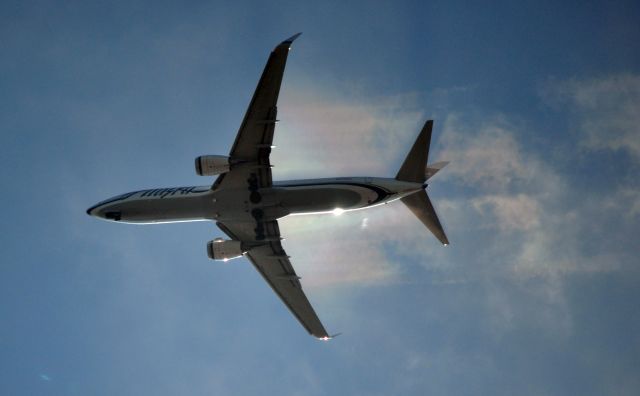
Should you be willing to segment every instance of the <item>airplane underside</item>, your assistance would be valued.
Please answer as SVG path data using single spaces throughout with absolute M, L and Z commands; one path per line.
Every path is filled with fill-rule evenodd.
M 368 178 L 341 178 L 339 179 L 320 179 L 312 181 L 300 180 L 277 182 L 270 188 L 259 189 L 252 195 L 248 189 L 234 189 L 215 191 L 208 186 L 151 189 L 124 194 L 101 203 L 88 210 L 89 214 L 111 220 L 126 223 L 142 223 L 146 224 L 209 220 L 220 221 L 240 221 L 245 222 L 273 220 L 290 215 L 310 214 L 338 212 L 353 210 L 390 202 L 412 192 L 422 189 L 421 184 L 400 182 L 394 179 Z
M 376 206 L 399 200 L 426 226 L 444 246 L 449 242 L 426 192 L 427 180 L 445 166 L 446 162 L 427 164 L 433 121 L 427 120 L 395 178 L 352 177 L 274 182 L 270 157 L 277 118 L 277 101 L 287 58 L 292 43 L 301 34 L 297 34 L 277 45 L 270 55 L 228 155 L 201 155 L 195 159 L 195 172 L 200 176 L 216 177 L 212 184 L 205 186 L 150 189 L 130 192 L 103 201 L 86 210 L 89 215 L 111 221 L 130 223 L 162 223 L 207 220 L 212 221 L 230 239 L 216 238 L 207 243 L 207 254 L 211 259 L 224 261 L 240 257 L 246 257 L 305 329 L 316 338 L 326 340 L 334 337 L 327 332 L 304 292 L 300 280 L 281 242 L 282 238 L 277 220 L 288 215 L 350 211 Z

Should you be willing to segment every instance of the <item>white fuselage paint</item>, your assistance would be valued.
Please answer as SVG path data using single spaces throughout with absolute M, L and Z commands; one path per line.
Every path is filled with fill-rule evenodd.
M 275 182 L 271 188 L 259 189 L 260 201 L 256 203 L 250 201 L 248 189 L 225 189 L 213 190 L 208 186 L 165 188 L 135 191 L 117 196 L 101 202 L 87 210 L 88 214 L 108 220 L 130 223 L 161 223 L 208 220 L 219 221 L 255 221 L 257 209 L 264 220 L 274 220 L 288 215 L 301 214 L 330 213 L 337 209 L 347 211 L 361 209 L 391 202 L 422 189 L 424 185 L 387 178 L 363 177 L 334 178 Z

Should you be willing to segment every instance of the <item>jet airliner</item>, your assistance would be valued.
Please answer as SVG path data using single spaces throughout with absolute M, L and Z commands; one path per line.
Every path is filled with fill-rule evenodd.
M 195 170 L 199 176 L 218 176 L 212 185 L 153 189 L 135 191 L 113 197 L 91 207 L 86 211 L 89 215 L 110 221 L 128 223 L 163 223 L 205 220 L 214 221 L 229 239 L 217 238 L 207 243 L 207 253 L 211 259 L 224 261 L 244 256 L 248 259 L 307 331 L 318 339 L 325 340 L 333 338 L 325 329 L 303 291 L 301 283 L 281 242 L 278 219 L 294 214 L 337 213 L 383 205 L 398 200 L 404 203 L 444 246 L 449 242 L 426 192 L 427 180 L 448 163 L 443 162 L 427 165 L 433 120 L 426 122 L 395 178 L 365 177 L 348 177 L 285 181 L 273 181 L 270 159 L 276 121 L 277 101 L 289 49 L 299 33 L 276 46 L 268 60 L 228 156 L 206 155 L 195 158 Z

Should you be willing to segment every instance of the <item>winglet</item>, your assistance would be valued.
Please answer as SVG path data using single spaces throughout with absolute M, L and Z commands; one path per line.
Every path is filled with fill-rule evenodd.
M 283 43 L 289 43 L 289 44 L 296 40 L 302 33 L 303 32 L 300 32 L 283 41 Z
M 284 47 L 290 48 L 290 45 L 303 33 L 301 32 L 298 33 L 285 40 L 279 44 L 279 47 L 285 46 Z

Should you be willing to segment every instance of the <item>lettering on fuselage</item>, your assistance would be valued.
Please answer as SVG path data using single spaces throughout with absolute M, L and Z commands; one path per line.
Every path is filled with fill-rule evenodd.
M 168 196 L 181 195 L 185 195 L 195 193 L 201 193 L 209 191 L 207 190 L 199 190 L 198 187 L 177 187 L 173 188 L 165 188 L 146 190 L 142 191 L 141 197 L 157 197 L 164 198 Z

